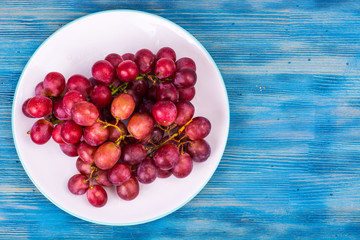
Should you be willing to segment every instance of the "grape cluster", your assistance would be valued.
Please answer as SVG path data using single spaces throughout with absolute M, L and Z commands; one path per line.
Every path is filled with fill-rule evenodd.
M 172 175 L 178 178 L 184 178 L 192 172 L 193 162 L 202 162 L 208 159 L 211 151 L 210 146 L 204 138 L 210 133 L 211 125 L 207 118 L 200 116 L 194 117 L 195 108 L 191 102 L 195 95 L 195 85 L 197 80 L 196 65 L 192 59 L 187 57 L 176 59 L 176 52 L 171 47 L 163 47 L 155 54 L 148 49 L 141 49 L 134 54 L 128 53 L 121 55 L 113 53 L 94 63 L 91 69 L 92 75 L 89 79 L 83 75 L 75 74 L 66 81 L 60 72 L 50 72 L 35 88 L 35 96 L 26 100 L 21 107 L 24 115 L 31 118 L 40 118 L 33 125 L 29 133 L 31 140 L 37 144 L 45 144 L 52 137 L 66 155 L 77 158 L 76 167 L 79 172 L 68 180 L 68 189 L 75 195 L 87 194 L 88 201 L 95 207 L 105 206 L 108 197 L 104 187 L 115 187 L 119 197 L 125 200 L 132 200 L 138 196 L 141 184 L 151 184 L 157 177 L 166 178 Z

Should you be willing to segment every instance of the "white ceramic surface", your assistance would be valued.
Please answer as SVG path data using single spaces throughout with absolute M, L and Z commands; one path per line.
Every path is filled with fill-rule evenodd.
M 204 48 L 193 36 L 177 25 L 163 18 L 143 12 L 124 10 L 113 10 L 93 14 L 80 18 L 64 26 L 48 38 L 36 51 L 27 64 L 21 76 L 15 93 L 12 116 L 13 134 L 17 152 L 24 168 L 30 178 L 39 190 L 53 203 L 68 213 L 85 220 L 101 224 L 112 225 L 130 225 L 142 223 L 157 219 L 173 212 L 188 202 L 197 195 L 210 179 L 220 162 L 227 140 L 229 125 L 229 108 L 227 94 L 222 77 L 212 58 Z M 26 118 L 21 112 L 22 103 L 28 98 L 33 96 L 36 84 L 41 81 L 48 72 L 55 71 L 61 72 L 67 79 L 74 74 L 82 74 L 90 78 L 92 64 L 96 61 L 104 58 L 108 53 L 115 52 L 121 54 L 128 52 L 134 53 L 141 48 L 147 48 L 155 52 L 163 46 L 172 47 L 176 52 L 178 58 L 186 56 L 194 59 L 197 65 L 198 80 L 196 86 L 196 96 L 192 102 L 196 107 L 195 116 L 205 116 L 212 122 L 212 131 L 206 139 L 210 144 L 212 151 L 210 158 L 204 163 L 195 163 L 192 173 L 186 178 L 178 179 L 172 176 L 167 179 L 159 179 L 148 185 L 140 184 L 140 195 L 134 201 L 124 201 L 117 196 L 114 188 L 107 188 L 108 198 L 107 204 L 101 208 L 92 207 L 87 201 L 86 195 L 78 196 L 72 195 L 67 188 L 67 182 L 70 177 L 78 172 L 75 167 L 75 158 L 68 157 L 62 153 L 59 147 L 52 139 L 44 145 L 37 145 L 32 143 L 27 133 L 36 119 Z

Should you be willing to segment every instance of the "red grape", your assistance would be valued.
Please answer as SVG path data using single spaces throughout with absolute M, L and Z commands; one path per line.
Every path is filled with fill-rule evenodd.
M 195 162 L 202 162 L 206 160 L 207 160 L 210 155 L 211 151 L 210 145 L 208 144 L 206 140 L 202 139 L 198 139 L 188 144 L 187 147 L 186 151 L 187 151 Z
M 53 140 L 57 143 L 65 143 L 62 138 L 61 135 L 61 130 L 63 123 L 62 121 L 61 123 L 57 124 L 54 128 L 52 132 L 52 136 Z
M 120 131 L 116 128 L 111 126 L 108 127 L 109 133 L 108 141 L 109 140 L 114 142 L 122 136 L 126 135 L 127 133 L 127 129 L 124 123 L 120 121 L 119 120 L 116 126 L 122 131 L 118 132 Z M 112 124 L 115 124 L 116 121 L 113 121 Z
M 27 104 L 27 113 L 36 118 L 39 118 L 44 117 L 50 114 L 52 110 L 52 101 L 50 98 L 42 96 L 35 96 L 30 99 Z
M 71 109 L 76 102 L 85 101 L 86 101 L 86 99 L 84 95 L 80 92 L 76 90 L 69 90 L 64 96 L 62 101 L 63 103 L 63 108 L 66 113 L 70 115 L 71 115 Z
M 77 174 L 73 176 L 68 180 L 68 188 L 70 192 L 76 195 L 81 195 L 85 193 L 88 189 L 89 187 L 89 183 L 86 176 L 82 174 Z
M 129 94 L 125 93 L 121 93 L 114 98 L 111 104 L 111 113 L 112 115 L 115 119 L 124 120 L 130 117 L 130 115 L 134 112 L 135 106 L 135 102 L 133 97 Z
M 146 158 L 145 160 L 140 163 L 137 169 L 137 175 L 136 175 L 139 182 L 146 184 L 152 183 L 156 179 L 157 175 L 157 169 L 153 162 L 151 158 Z
M 161 58 L 156 62 L 155 69 L 155 75 L 160 79 L 165 79 L 170 77 L 174 74 L 175 70 L 175 64 L 173 60 L 169 58 Z
M 105 57 L 105 61 L 106 60 L 111 63 L 114 68 L 116 68 L 120 63 L 124 61 L 123 59 L 119 54 L 115 53 L 111 53 L 109 54 Z
M 179 178 L 183 178 L 188 176 L 191 172 L 193 168 L 193 161 L 191 157 L 188 153 L 181 154 L 178 162 L 171 170 L 172 174 L 176 177 Z
M 78 151 L 77 151 L 79 144 L 73 144 L 61 143 L 59 144 L 61 151 L 62 149 L 62 152 L 68 156 L 73 157 L 79 156 L 78 155 Z
M 95 177 L 96 182 L 100 185 L 106 187 L 110 187 L 114 185 L 108 180 L 107 174 L 108 170 L 97 170 L 94 175 Z
M 90 175 L 92 171 L 92 164 L 84 162 L 81 158 L 77 158 L 76 163 L 76 167 L 78 171 L 82 174 L 86 175 Z
M 97 120 L 99 116 L 99 112 L 95 105 L 89 102 L 85 101 L 81 101 L 74 104 L 71 110 L 71 114 L 72 120 L 76 123 L 81 126 L 90 126 L 94 124 Z
M 147 80 L 143 78 L 141 78 L 139 79 L 129 83 L 128 89 L 134 90 L 137 95 L 142 96 L 142 97 L 146 95 L 148 88 L 149 85 L 148 84 Z
M 134 199 L 138 196 L 140 188 L 139 185 L 138 180 L 134 177 L 132 177 L 126 181 L 122 184 L 116 187 L 116 189 L 118 196 L 124 200 L 125 200 L 129 201 Z
M 195 110 L 194 106 L 188 101 L 180 101 L 176 104 L 177 112 L 177 116 L 175 120 L 175 122 L 178 126 L 182 126 L 186 124 L 187 122 L 191 120 L 194 114 Z
M 186 68 L 181 68 L 181 69 L 176 71 L 174 77 L 173 81 L 174 85 L 178 88 L 188 88 L 192 87 L 196 84 L 197 78 L 196 72 L 193 69 L 184 67 Z
M 179 94 L 176 88 L 172 83 L 168 82 L 164 82 L 159 84 L 156 91 L 156 98 L 158 101 L 163 100 L 169 100 L 173 102 L 177 102 L 179 97 Z
M 27 99 L 23 104 L 22 107 L 22 111 L 25 116 L 31 118 L 35 118 L 29 113 L 27 105 L 31 98 Z
M 113 65 L 109 62 L 105 60 L 100 60 L 96 62 L 95 63 L 92 67 L 92 75 L 94 79 L 95 79 L 97 83 L 102 84 L 106 86 L 108 86 L 112 84 L 114 79 L 114 69 Z
M 77 152 L 80 158 L 85 162 L 90 164 L 94 163 L 94 155 L 97 149 L 97 147 L 93 146 L 91 146 L 85 142 L 80 142 L 80 143 L 77 149 Z
M 157 170 L 157 177 L 162 178 L 167 178 L 171 176 L 172 174 L 171 169 L 169 170 L 163 170 L 159 168 Z
M 154 122 L 152 117 L 148 114 L 144 113 L 135 113 L 130 119 L 127 126 L 129 133 L 133 135 L 134 137 L 135 138 L 139 140 L 143 139 L 149 135 L 150 135 L 152 131 L 154 126 Z
M 116 163 L 112 168 L 108 170 L 108 178 L 109 180 L 113 185 L 118 186 L 127 181 L 131 176 L 131 170 L 129 166 L 122 163 Z
M 164 47 L 160 49 L 159 49 L 156 55 L 156 59 L 167 58 L 172 59 L 175 63 L 176 59 L 176 54 L 174 50 L 172 48 L 168 47 Z
M 139 71 L 137 66 L 134 61 L 129 60 L 125 60 L 118 65 L 116 69 L 117 76 L 121 81 L 128 82 L 134 81 L 138 75 Z
M 135 61 L 135 55 L 131 53 L 126 53 L 122 55 L 123 60 L 128 60 Z
M 42 145 L 40 144 L 45 144 L 51 138 L 53 129 L 53 125 L 50 121 L 43 119 L 38 119 L 33 125 L 30 131 L 30 136 L 32 141 L 37 144 Z
M 71 118 L 70 114 L 67 113 L 64 108 L 63 102 L 63 98 L 59 98 L 55 100 L 53 104 L 53 113 L 56 118 L 60 120 L 70 120 Z
M 66 84 L 66 85 L 67 90 L 76 90 L 80 92 L 86 97 L 88 97 L 91 91 L 92 87 L 92 86 L 89 80 L 84 76 L 79 74 L 75 74 L 69 78 Z
M 87 191 L 87 198 L 90 204 L 94 206 L 95 207 L 103 207 L 107 202 L 108 197 L 106 192 L 103 187 L 102 187 L 99 185 L 94 185 L 94 186 L 89 188 Z
M 168 170 L 172 168 L 176 165 L 179 160 L 180 155 L 179 150 L 177 147 L 172 144 L 165 144 L 155 151 L 153 159 L 156 166 L 161 169 L 164 170 Z
M 46 75 L 44 80 L 43 82 L 43 86 L 45 91 L 48 96 L 57 97 L 61 95 L 65 89 L 65 80 L 64 76 L 60 73 L 56 72 L 51 72 Z
M 103 170 L 106 170 L 111 168 L 116 164 L 119 159 L 121 154 L 121 150 L 119 146 L 112 142 L 106 142 L 99 146 L 94 155 L 94 159 L 95 165 L 99 168 Z
M 195 117 L 197 118 L 193 118 L 191 122 L 185 127 L 185 131 L 188 137 L 192 140 L 202 139 L 206 137 L 210 132 L 211 128 L 211 124 L 210 122 L 207 118 L 203 117 Z
M 72 120 L 68 120 L 63 123 L 60 134 L 61 134 L 61 137 L 65 143 L 71 144 L 75 144 L 79 142 L 82 136 L 83 132 L 83 131 L 82 127 L 77 124 L 73 121 Z
M 46 96 L 46 93 L 44 87 L 43 82 L 40 82 L 36 85 L 35 90 L 35 95 L 38 96 Z
M 164 101 L 159 101 L 155 103 L 152 109 L 152 114 L 156 122 L 163 126 L 170 126 L 175 120 L 177 116 L 177 110 L 176 105 L 172 102 L 168 100 L 162 100 Z
M 196 70 L 196 65 L 194 61 L 190 58 L 186 57 L 184 57 L 179 59 L 175 62 L 176 66 L 176 70 L 179 70 L 185 67 L 187 67 L 192 68 L 195 72 Z
M 112 100 L 112 95 L 110 89 L 107 87 L 102 85 L 98 85 L 94 87 L 90 93 L 90 98 L 93 103 L 99 108 L 103 108 L 108 105 L 109 105 Z
M 126 164 L 130 165 L 134 165 L 138 164 L 144 160 L 145 158 L 147 154 L 147 153 L 144 146 L 142 144 L 138 143 L 129 143 L 131 144 L 124 145 L 122 148 L 121 161 Z
M 138 51 L 137 51 L 135 55 L 135 62 L 137 65 L 139 69 L 139 72 L 143 74 L 147 74 L 151 72 L 155 62 L 155 57 L 153 53 L 148 49 L 142 49 Z
M 90 126 L 85 127 L 83 137 L 85 142 L 91 146 L 98 146 L 103 143 L 108 139 L 109 134 L 109 130 L 106 128 L 105 128 L 103 124 L 99 122 L 96 122 L 96 123 Z
M 179 94 L 179 99 L 181 100 L 185 100 L 190 101 L 194 98 L 195 94 L 195 87 L 191 87 L 189 88 L 181 88 L 177 89 Z

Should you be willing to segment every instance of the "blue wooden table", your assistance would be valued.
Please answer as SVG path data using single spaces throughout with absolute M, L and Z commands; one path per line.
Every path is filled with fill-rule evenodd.
M 24 238 L 29 239 L 49 238 L 68 239 L 249 239 L 360 239 L 360 13 L 360 4 L 356 0 L 340 1 L 331 0 L 293 1 L 270 0 L 232 1 L 228 0 L 168 1 L 112 1 L 108 0 L 68 1 L 39 0 L 35 1 L 6 0 L 0 2 L 0 219 L 0 239 Z M 164 17 L 180 25 L 196 37 L 212 55 L 224 78 L 230 102 L 231 120 L 228 143 L 219 167 L 207 185 L 193 200 L 177 211 L 159 220 L 135 226 L 117 227 L 98 225 L 78 219 L 64 212 L 47 200 L 35 187 L 26 174 L 16 153 L 11 132 L 11 105 L 16 86 L 23 68 L 38 46 L 51 34 L 65 24 L 86 14 L 111 9 L 133 9 L 145 11 Z

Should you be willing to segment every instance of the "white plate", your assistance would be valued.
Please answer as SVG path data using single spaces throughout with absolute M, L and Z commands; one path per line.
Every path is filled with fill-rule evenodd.
M 14 140 L 19 157 L 25 170 L 30 178 L 42 194 L 61 209 L 79 218 L 92 222 L 109 225 L 132 225 L 148 222 L 165 216 L 180 208 L 197 195 L 210 179 L 220 162 L 227 140 L 229 125 L 229 108 L 227 94 L 222 77 L 214 61 L 205 49 L 192 35 L 177 25 L 163 18 L 143 12 L 124 10 L 113 10 L 87 15 L 64 26 L 48 38 L 36 51 L 27 64 L 21 76 L 15 93 L 12 116 L 12 127 Z M 58 146 L 52 139 L 44 145 L 34 145 L 27 134 L 35 120 L 24 117 L 21 109 L 23 101 L 34 95 L 34 89 L 37 83 L 43 80 L 45 75 L 51 71 L 61 72 L 67 80 L 73 74 L 82 74 L 90 78 L 92 64 L 96 61 L 104 58 L 108 53 L 115 52 L 121 54 L 128 52 L 134 53 L 141 48 L 147 48 L 155 52 L 163 46 L 172 47 L 176 52 L 178 58 L 186 56 L 194 59 L 197 65 L 198 80 L 196 84 L 196 97 L 192 102 L 196 107 L 195 116 L 205 116 L 212 122 L 212 131 L 206 139 L 210 144 L 212 151 L 210 158 L 205 162 L 194 165 L 193 171 L 186 179 L 179 179 L 172 177 L 165 179 L 158 179 L 151 184 L 141 185 L 139 197 L 132 201 L 124 201 L 117 196 L 113 188 L 107 189 L 108 201 L 104 207 L 100 208 L 93 207 L 87 202 L 86 195 L 78 196 L 72 195 L 67 188 L 67 180 L 77 172 L 75 165 L 76 158 L 71 158 L 64 155 Z

